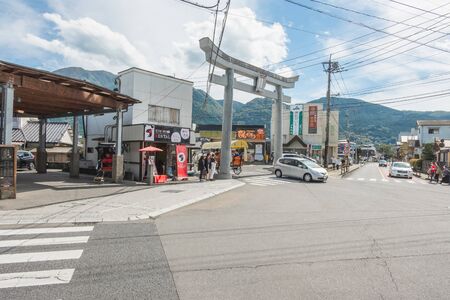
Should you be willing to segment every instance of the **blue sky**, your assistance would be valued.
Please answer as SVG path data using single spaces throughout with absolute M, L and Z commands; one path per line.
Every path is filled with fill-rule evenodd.
M 337 44 L 374 31 L 323 15 L 281 0 L 233 0 L 225 32 L 222 49 L 231 55 L 259 66 L 270 64 L 271 71 L 301 75 L 296 88 L 285 92 L 297 102 L 308 101 L 325 95 L 326 77 L 319 62 L 325 61 L 330 53 L 348 70 L 333 78 L 332 92 L 381 103 L 399 109 L 436 110 L 450 110 L 450 102 L 446 96 L 414 99 L 398 102 L 387 99 L 403 99 L 415 95 L 423 95 L 444 90 L 448 84 L 450 41 L 447 35 L 441 38 L 448 30 L 448 20 L 437 16 L 450 12 L 450 5 L 444 7 L 446 0 L 420 1 L 416 0 L 404 1 L 415 8 L 397 4 L 389 0 L 356 1 L 332 0 L 323 2 L 377 16 L 382 20 L 337 9 L 309 0 L 294 0 L 301 4 L 379 29 L 391 26 L 386 31 L 398 37 L 378 32 L 357 41 L 338 46 Z M 191 74 L 190 78 L 198 88 L 206 88 L 207 66 L 199 67 L 204 58 L 198 46 L 198 38 L 212 35 L 213 16 L 210 12 L 173 0 L 132 1 L 120 0 L 47 0 L 35 1 L 18 0 L 12 1 L 0 0 L 0 59 L 29 66 L 52 70 L 69 66 L 80 66 L 87 69 L 104 69 L 115 73 L 131 66 L 135 66 L 184 78 Z M 236 92 L 235 98 L 244 102 L 253 99 L 253 95 Z M 223 88 L 212 86 L 211 93 L 215 98 L 222 98 Z M 312 52 L 319 51 L 315 54 L 280 64 L 274 63 Z M 427 46 L 406 41 L 405 38 L 416 39 Z M 216 0 L 196 0 L 200 3 L 211 4 Z M 307 68 L 300 68 L 311 64 L 317 64 Z M 434 10 L 427 14 L 422 10 Z M 362 47 L 357 43 L 368 43 Z M 328 46 L 332 49 L 320 51 Z

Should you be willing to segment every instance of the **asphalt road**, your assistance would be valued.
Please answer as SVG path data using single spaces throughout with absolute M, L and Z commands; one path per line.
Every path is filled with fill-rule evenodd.
M 449 216 L 450 196 L 450 187 L 426 183 L 414 178 L 412 184 L 407 180 L 392 180 L 386 177 L 386 169 L 379 169 L 376 164 L 369 164 L 344 179 L 329 178 L 329 182 L 308 184 L 294 180 L 287 180 L 281 185 L 273 178 L 256 178 L 245 186 L 212 199 L 163 216 L 156 221 L 174 279 L 180 299 L 447 299 L 450 294 L 450 220 Z
M 369 164 L 343 178 L 330 178 L 327 183 L 307 183 L 291 179 L 278 179 L 272 176 L 243 178 L 247 185 L 218 196 L 159 217 L 156 221 L 70 225 L 66 224 L 53 225 L 13 226 L 0 226 L 0 299 L 447 299 L 450 294 L 450 186 L 429 183 L 421 179 L 392 179 L 387 177 L 387 169 Z

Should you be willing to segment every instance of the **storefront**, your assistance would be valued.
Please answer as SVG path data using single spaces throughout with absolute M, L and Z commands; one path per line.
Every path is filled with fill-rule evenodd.
M 232 130 L 232 143 L 231 148 L 241 153 L 245 162 L 262 162 L 266 153 L 269 154 L 267 150 L 266 131 L 264 125 L 233 125 Z M 220 145 L 222 131 L 221 130 L 221 125 L 198 125 L 197 132 L 199 140 L 208 140 L 208 142 L 202 144 L 202 151 L 215 150 L 220 150 L 221 144 Z
M 177 175 L 176 168 L 177 163 L 176 156 L 176 145 L 191 145 L 191 132 L 189 128 L 178 127 L 149 124 L 138 124 L 136 125 L 129 125 L 123 127 L 124 170 L 129 179 L 140 181 L 144 180 L 147 160 L 145 155 L 150 155 L 155 166 L 157 175 L 166 175 L 170 178 Z M 163 151 L 151 153 L 139 152 L 140 149 L 148 146 L 152 146 L 160 149 Z

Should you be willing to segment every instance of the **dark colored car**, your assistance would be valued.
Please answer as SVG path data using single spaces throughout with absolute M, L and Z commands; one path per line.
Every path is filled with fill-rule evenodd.
M 30 170 L 34 169 L 35 167 L 35 160 L 34 156 L 31 152 L 23 150 L 18 150 L 17 155 L 17 167 L 20 168 L 26 168 Z

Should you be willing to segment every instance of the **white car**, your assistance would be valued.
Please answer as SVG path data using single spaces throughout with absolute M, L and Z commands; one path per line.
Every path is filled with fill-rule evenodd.
M 405 162 L 393 162 L 390 167 L 389 172 L 389 176 L 392 177 L 402 177 L 412 179 L 413 175 L 413 171 L 410 164 Z
M 319 181 L 326 182 L 328 175 L 327 171 L 316 163 L 311 161 L 307 159 L 295 157 L 283 157 L 278 159 L 274 166 L 274 172 L 277 177 L 289 177 L 300 178 L 306 182 L 315 181 Z

